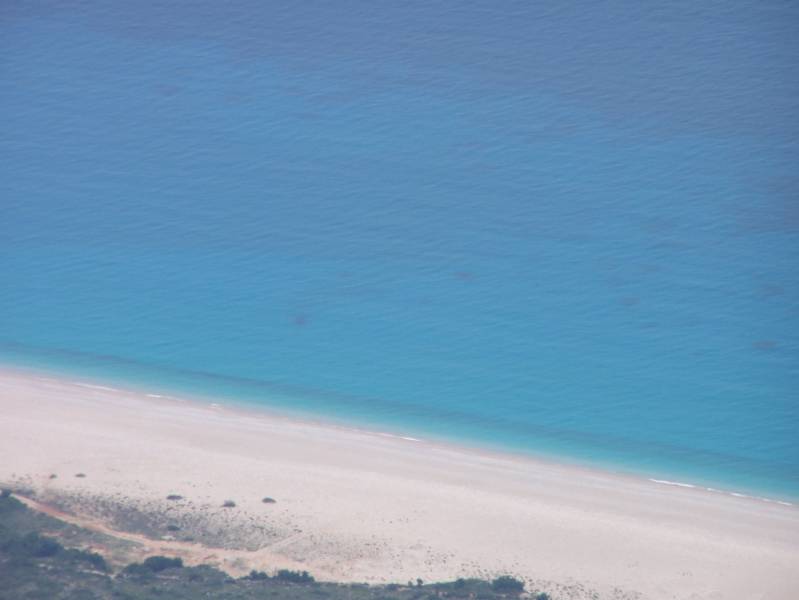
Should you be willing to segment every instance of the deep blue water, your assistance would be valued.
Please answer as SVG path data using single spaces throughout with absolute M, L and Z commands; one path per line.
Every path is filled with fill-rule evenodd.
M 799 280 L 796 267 L 799 256 L 799 81 L 796 74 L 798 4 L 786 2 L 562 3 L 500 2 L 341 2 L 129 3 L 76 2 L 6 3 L 0 10 L 0 360 L 163 389 L 215 395 L 377 427 L 540 453 L 634 472 L 793 497 L 799 496 Z

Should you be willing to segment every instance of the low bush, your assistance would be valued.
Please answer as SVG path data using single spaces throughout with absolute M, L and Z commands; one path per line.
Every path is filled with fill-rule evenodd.
M 9 513 L 16 511 L 25 511 L 26 509 L 25 505 L 16 498 L 10 495 L 10 494 L 0 494 L 0 514 Z
M 142 563 L 145 567 L 154 572 L 158 572 L 170 568 L 183 568 L 183 563 L 181 558 L 171 558 L 163 556 L 152 556 L 154 557 L 149 557 Z
M 283 569 L 285 570 L 279 570 L 275 578 L 276 579 L 283 582 L 303 584 L 312 583 L 316 580 L 306 571 L 293 571 Z
M 183 563 L 181 558 L 171 558 L 163 556 L 154 556 L 146 558 L 142 563 L 135 563 L 127 566 L 123 572 L 130 574 L 145 575 L 160 572 L 172 568 L 183 568 Z
M 524 590 L 524 582 L 513 577 L 509 576 L 501 576 L 491 581 L 491 587 L 494 592 L 505 594 L 521 594 Z
M 3 545 L 3 550 L 13 557 L 24 558 L 45 558 L 53 556 L 60 552 L 64 548 L 56 540 L 34 533 L 30 533 L 24 536 L 12 538 Z
M 108 566 L 104 558 L 99 554 L 94 552 L 75 549 L 64 550 L 65 557 L 71 560 L 89 563 L 93 567 L 97 570 L 105 572 L 108 571 Z
M 490 591 L 490 584 L 483 580 L 471 578 L 459 578 L 451 584 L 451 594 L 460 597 L 475 596 L 479 594 L 484 594 Z
M 180 571 L 181 577 L 185 578 L 189 581 L 196 582 L 202 582 L 204 585 L 214 587 L 218 585 L 234 583 L 237 581 L 216 568 L 206 565 L 201 565 L 193 567 L 185 567 Z
M 246 579 L 256 581 L 264 581 L 270 579 L 269 575 L 263 571 L 251 570 L 251 572 L 243 578 Z

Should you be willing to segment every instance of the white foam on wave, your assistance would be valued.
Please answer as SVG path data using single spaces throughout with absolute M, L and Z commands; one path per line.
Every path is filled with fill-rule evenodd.
M 786 501 L 777 500 L 764 497 L 759 497 L 741 493 L 739 492 L 725 491 L 710 487 L 703 487 L 681 482 L 677 482 L 668 480 L 664 480 L 649 478 L 648 480 L 655 483 L 685 488 L 702 489 L 705 491 L 729 495 L 738 498 L 745 498 L 770 503 L 774 503 L 786 506 L 795 506 L 791 503 Z
M 86 388 L 105 391 L 117 392 L 122 391 L 118 389 L 110 387 L 93 384 L 91 384 L 80 382 L 73 382 L 75 385 Z
M 680 487 L 689 488 L 695 488 L 698 487 L 692 484 L 685 483 L 666 480 L 652 479 L 650 477 L 649 481 L 660 484 Z
M 157 394 L 155 394 L 147 393 L 146 395 L 147 397 L 156 398 L 164 398 L 165 396 Z
M 395 434 L 384 432 L 376 432 L 379 436 L 395 439 L 399 439 L 416 442 L 420 442 L 421 440 L 413 437 L 397 435 Z

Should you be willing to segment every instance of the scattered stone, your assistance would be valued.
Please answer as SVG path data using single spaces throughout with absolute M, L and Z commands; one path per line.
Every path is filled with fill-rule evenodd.
M 178 501 L 183 499 L 183 496 L 175 494 L 171 494 L 166 497 L 167 500 L 174 501 Z
M 232 500 L 227 500 L 223 503 L 222 507 L 228 508 L 232 508 L 236 506 L 236 503 Z
M 262 500 L 262 502 L 267 504 L 276 503 L 276 500 L 270 497 L 264 497 Z
M 74 475 L 76 476 L 74 477 L 79 478 L 84 478 L 87 476 L 83 473 L 78 473 Z

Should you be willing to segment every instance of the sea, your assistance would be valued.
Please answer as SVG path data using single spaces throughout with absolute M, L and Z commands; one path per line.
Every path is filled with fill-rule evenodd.
M 799 499 L 799 80 L 797 74 L 799 3 L 744 0 L 702 2 L 356 1 L 120 2 L 5 2 L 0 10 L 0 363 L 145 390 L 181 393 L 405 435 L 517 452 L 669 482 L 784 499 Z

